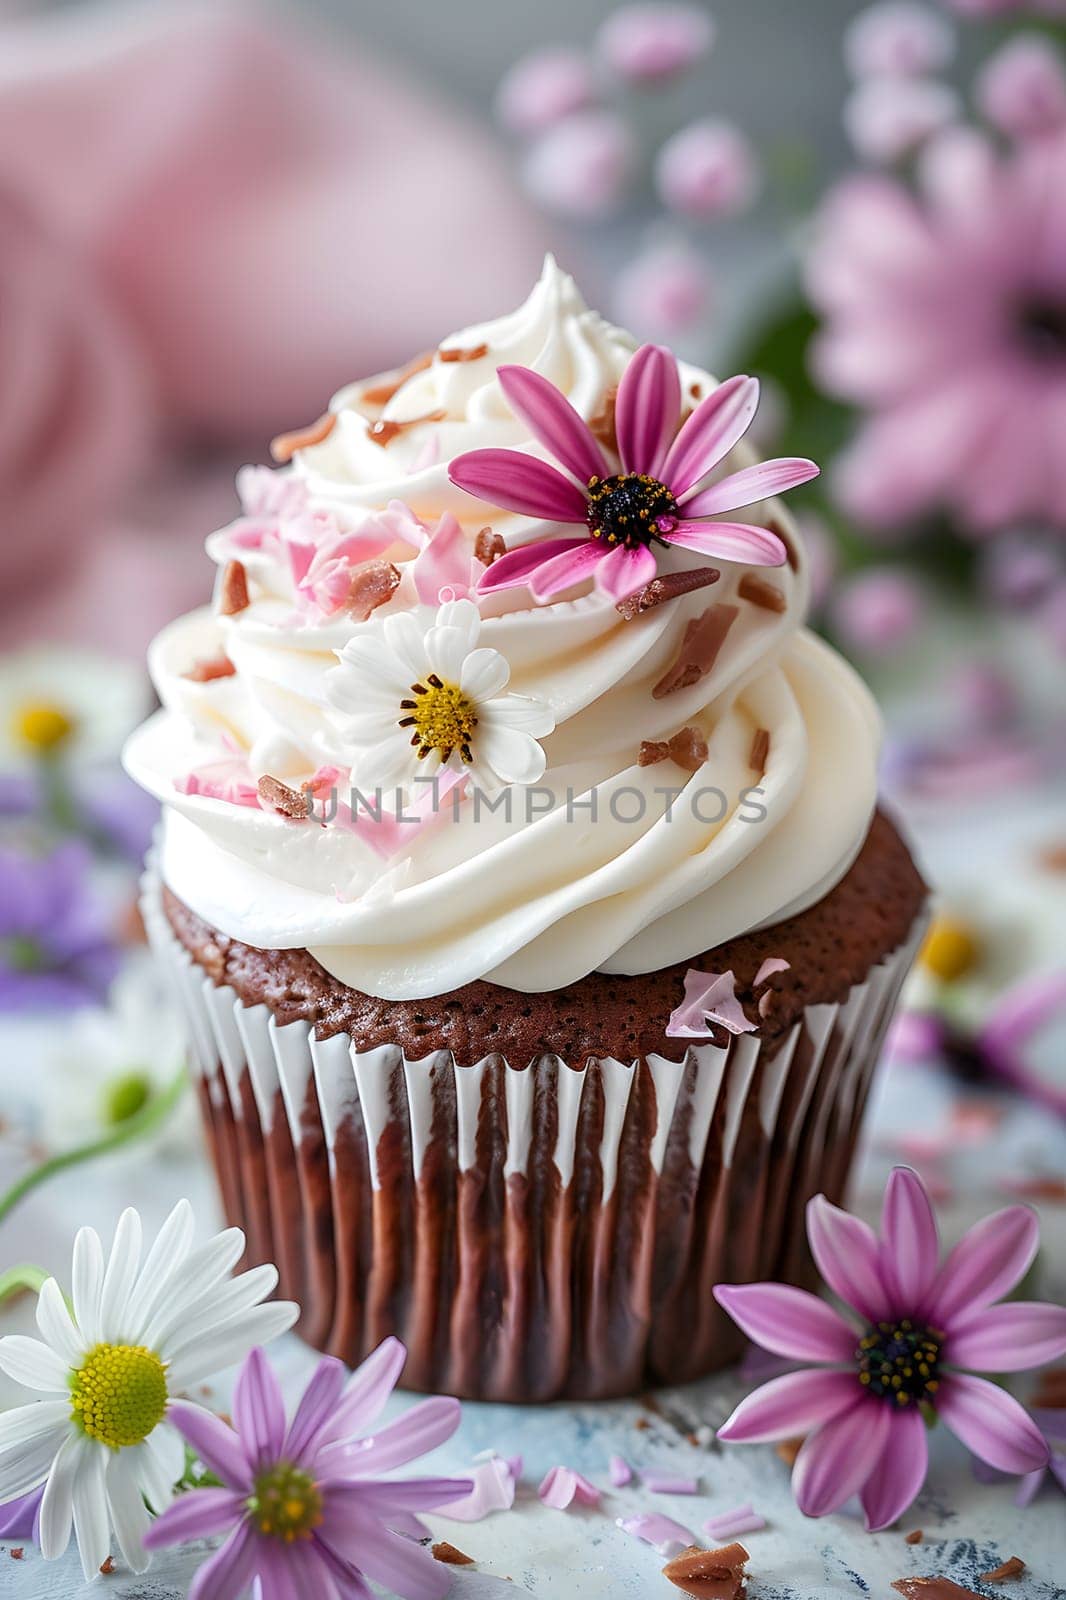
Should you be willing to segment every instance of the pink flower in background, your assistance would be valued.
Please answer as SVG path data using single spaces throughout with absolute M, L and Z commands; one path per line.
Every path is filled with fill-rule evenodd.
M 922 1486 L 927 1471 L 926 1410 L 932 1410 L 978 1457 L 1006 1473 L 1030 1473 L 1048 1464 L 1048 1445 L 1025 1409 L 1002 1388 L 961 1368 L 1017 1372 L 1052 1361 L 1066 1352 L 1066 1310 L 1048 1303 L 1016 1301 L 996 1304 L 1021 1281 L 1036 1254 L 1039 1230 L 1036 1215 L 1027 1206 L 1011 1206 L 974 1225 L 940 1265 L 938 1229 L 928 1193 L 914 1171 L 895 1168 L 886 1186 L 879 1238 L 867 1224 L 817 1196 L 807 1206 L 808 1236 L 816 1263 L 829 1288 L 846 1304 L 849 1316 L 804 1290 L 773 1283 L 716 1286 L 715 1297 L 754 1342 L 791 1360 L 818 1364 L 773 1380 L 745 1398 L 717 1434 L 721 1440 L 755 1443 L 805 1434 L 793 1471 L 793 1489 L 800 1509 L 808 1516 L 828 1515 L 858 1492 L 870 1531 L 886 1528 L 907 1510 Z
M 258 1578 L 265 1596 L 313 1595 L 368 1600 L 367 1578 L 408 1600 L 436 1600 L 451 1588 L 451 1574 L 405 1534 L 425 1533 L 416 1515 L 469 1490 L 470 1480 L 435 1477 L 400 1479 L 385 1476 L 449 1439 L 459 1424 L 460 1406 L 453 1398 L 429 1398 L 414 1405 L 401 1417 L 369 1434 L 398 1380 L 407 1353 L 402 1344 L 390 1337 L 349 1377 L 340 1360 L 322 1358 L 288 1423 L 280 1385 L 262 1350 L 253 1350 L 243 1365 L 234 1391 L 233 1427 L 197 1406 L 174 1401 L 168 1416 L 222 1486 L 188 1490 L 157 1519 L 144 1538 L 152 1551 L 226 1533 L 226 1543 L 197 1571 L 189 1600 L 231 1600 Z
M 616 10 L 602 25 L 597 38 L 598 51 L 609 68 L 627 81 L 638 84 L 661 84 L 685 71 L 708 52 L 713 44 L 715 27 L 707 11 L 696 5 L 662 3 L 629 5 Z
M 665 339 L 692 332 L 707 317 L 713 298 L 713 278 L 705 257 L 682 239 L 668 239 L 653 244 L 625 264 L 616 275 L 614 300 L 617 314 L 624 325 L 640 335 Z
M 575 49 L 559 46 L 535 51 L 523 57 L 509 70 L 500 83 L 496 99 L 496 111 L 499 122 L 512 132 L 524 136 L 539 133 L 573 112 L 584 109 L 596 100 L 596 87 L 592 65 L 587 57 Z
M 834 623 L 845 645 L 854 652 L 870 655 L 891 654 L 913 638 L 926 616 L 926 597 L 919 581 L 901 568 L 879 567 L 862 571 L 838 586 L 831 608 Z
M 955 41 L 953 28 L 943 14 L 919 0 L 883 0 L 859 13 L 845 28 L 843 42 L 845 61 L 853 77 L 888 76 L 905 77 L 941 70 L 949 64 L 954 54 Z
M 704 119 L 684 127 L 664 144 L 658 155 L 655 172 L 657 188 L 664 205 L 680 214 L 703 220 L 742 212 L 752 203 L 758 190 L 759 167 L 750 143 L 740 130 L 726 121 Z
M 1066 75 L 1061 54 L 1052 43 L 1037 34 L 1012 37 L 983 67 L 976 80 L 975 97 L 982 115 L 991 123 L 1012 138 L 1021 139 L 1056 133 L 1066 128 Z
M 845 130 L 856 152 L 866 161 L 887 165 L 908 156 L 957 117 L 959 110 L 959 97 L 948 85 L 931 79 L 883 76 L 864 79 L 853 89 L 844 106 L 843 115 Z
M 765 528 L 710 519 L 784 491 L 817 476 L 817 466 L 805 459 L 783 458 L 742 469 L 709 486 L 700 487 L 746 433 L 758 404 L 758 380 L 738 375 L 705 396 L 680 428 L 681 386 L 677 363 L 669 350 L 646 344 L 631 358 L 618 388 L 615 414 L 621 473 L 613 472 L 591 431 L 558 389 L 533 369 L 506 365 L 498 369 L 499 382 L 513 411 L 571 476 L 531 455 L 507 449 L 476 450 L 457 457 L 448 468 L 453 483 L 478 498 L 531 517 L 584 525 L 583 536 L 542 541 L 509 552 L 491 565 L 478 587 L 481 594 L 527 584 L 536 599 L 546 600 L 594 574 L 600 587 L 617 600 L 633 594 L 657 574 L 653 545 L 673 545 L 705 555 L 756 565 L 781 565 L 786 558 L 782 540 Z
M 629 126 L 614 112 L 602 110 L 579 111 L 555 123 L 530 146 L 523 163 L 523 180 L 530 195 L 550 210 L 578 218 L 605 217 L 618 209 L 636 165 L 636 147 Z
M 812 349 L 815 372 L 827 389 L 867 409 L 871 413 L 838 468 L 837 489 L 844 508 L 875 526 L 892 526 L 940 505 L 980 532 L 1027 520 L 1066 526 L 1066 478 L 1061 457 L 1066 419 L 1066 135 L 1029 144 L 1000 160 L 975 136 L 959 132 L 938 140 L 924 165 L 921 197 L 889 178 L 865 177 L 840 184 L 823 209 L 807 272 L 811 296 L 825 321 Z

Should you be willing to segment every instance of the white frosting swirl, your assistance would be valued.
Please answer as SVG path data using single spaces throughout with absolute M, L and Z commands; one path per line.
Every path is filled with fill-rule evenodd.
M 211 536 L 208 549 L 221 562 L 239 554 L 247 569 L 253 603 L 233 617 L 200 612 L 172 624 L 151 647 L 150 667 L 164 707 L 129 742 L 128 770 L 166 803 L 163 874 L 175 893 L 225 934 L 265 948 L 305 947 L 340 980 L 382 998 L 429 997 L 481 977 L 530 992 L 559 987 L 595 969 L 635 974 L 691 957 L 756 926 L 780 920 L 819 899 L 846 871 L 863 841 L 874 806 L 879 719 L 865 688 L 841 659 L 802 628 L 807 578 L 797 534 L 777 504 L 744 514 L 755 523 L 773 515 L 795 554 L 794 564 L 760 575 L 784 596 L 780 612 L 737 593 L 754 570 L 720 561 L 721 581 L 625 621 L 609 598 L 587 585 L 570 597 L 537 606 L 523 588 L 482 599 L 481 643 L 502 652 L 511 666 L 510 690 L 548 703 L 556 729 L 543 740 L 548 769 L 537 791 L 513 793 L 510 815 L 462 799 L 384 858 L 357 833 L 178 790 L 176 779 L 223 756 L 297 786 L 324 762 L 348 768 L 324 687 L 337 652 L 352 635 L 378 636 L 387 615 L 419 605 L 410 574 L 414 548 L 400 539 L 385 553 L 403 576 L 393 596 L 366 620 L 294 611 L 293 568 L 278 540 L 249 549 L 246 520 Z M 313 544 L 328 528 L 354 531 L 398 500 L 428 524 L 452 510 L 470 539 L 488 523 L 509 547 L 575 530 L 493 510 L 451 485 L 446 464 L 466 449 L 500 445 L 547 456 L 512 414 L 495 375 L 504 361 L 530 366 L 553 381 L 588 421 L 600 417 L 635 344 L 584 306 L 573 281 L 550 261 L 528 301 L 515 314 L 455 334 L 382 405 L 367 398 L 391 387 L 396 374 L 346 388 L 333 400 L 334 430 L 256 492 L 273 498 L 306 488 L 305 537 Z M 737 611 L 712 669 L 696 682 L 657 698 L 651 693 L 678 658 L 689 623 L 719 604 Z M 640 742 L 663 740 L 693 726 L 707 739 L 708 760 L 693 774 L 671 762 L 639 766 Z M 195 663 L 226 652 L 235 674 L 202 683 L 185 676 Z M 707 563 L 673 547 L 659 555 L 660 574 Z M 706 394 L 714 380 L 682 366 L 683 392 Z M 758 731 L 769 736 L 764 774 L 750 764 Z M 423 419 L 399 431 L 372 425 Z M 747 460 L 739 449 L 723 471 Z

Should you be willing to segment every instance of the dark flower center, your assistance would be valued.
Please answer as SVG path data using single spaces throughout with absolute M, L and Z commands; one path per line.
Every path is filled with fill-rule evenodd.
M 666 485 L 650 475 L 630 473 L 589 480 L 587 523 L 593 537 L 630 550 L 648 547 L 654 542 L 665 543 L 663 536 L 670 533 L 677 525 L 680 515 L 676 500 Z
M 1023 339 L 1029 354 L 1040 360 L 1066 360 L 1066 302 L 1033 299 L 1022 306 L 1019 319 Z
M 907 1319 L 896 1322 L 883 1321 L 870 1328 L 855 1350 L 860 1383 L 873 1394 L 902 1406 L 915 1402 L 932 1402 L 939 1386 L 940 1338 L 936 1333 Z

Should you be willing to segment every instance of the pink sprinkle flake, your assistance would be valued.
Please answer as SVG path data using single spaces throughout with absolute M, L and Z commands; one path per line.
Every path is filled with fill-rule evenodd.
M 672 1012 L 665 1031 L 668 1038 L 707 1039 L 711 1037 L 711 1025 L 715 1024 L 735 1035 L 755 1031 L 756 1025 L 749 1020 L 735 994 L 735 975 L 731 970 L 723 974 L 707 973 L 689 968 L 685 975 L 683 1002 Z
M 565 1510 L 573 1503 L 590 1506 L 598 1504 L 601 1492 L 587 1479 L 572 1469 L 562 1465 L 550 1468 L 540 1485 L 538 1492 L 540 1498 L 546 1505 L 559 1510 Z
M 644 1472 L 643 1483 L 648 1490 L 655 1493 L 690 1495 L 698 1492 L 698 1479 L 693 1477 L 659 1472 Z
M 775 973 L 790 970 L 790 963 L 782 958 L 767 958 L 761 965 L 757 972 L 753 981 L 753 986 L 758 987 L 768 980 Z
M 513 1506 L 515 1495 L 515 1474 L 512 1461 L 492 1454 L 488 1459 L 474 1465 L 467 1474 L 473 1481 L 473 1488 L 468 1494 L 452 1502 L 435 1508 L 435 1514 L 447 1519 L 470 1523 L 480 1520 L 492 1512 L 508 1510 Z
M 717 1541 L 725 1541 L 742 1534 L 760 1530 L 766 1526 L 765 1519 L 753 1510 L 752 1505 L 748 1503 L 707 1519 L 702 1525 L 702 1529 Z
M 617 1519 L 617 1525 L 625 1532 L 655 1547 L 661 1555 L 668 1558 L 691 1546 L 695 1542 L 690 1531 L 682 1525 L 670 1518 L 658 1513 L 648 1513 Z
M 632 1469 L 623 1457 L 617 1455 L 611 1455 L 609 1462 L 609 1474 L 612 1485 L 619 1488 L 624 1487 L 631 1483 L 634 1475 Z

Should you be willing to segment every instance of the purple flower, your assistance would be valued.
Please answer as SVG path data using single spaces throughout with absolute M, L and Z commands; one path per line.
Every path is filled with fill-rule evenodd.
M 959 110 L 958 96 L 950 86 L 932 79 L 881 76 L 865 78 L 856 85 L 845 104 L 843 114 L 845 130 L 856 152 L 868 161 L 889 165 L 910 154 L 956 118 Z
M 623 119 L 613 112 L 594 108 L 577 111 L 555 122 L 530 145 L 523 163 L 523 180 L 529 192 L 541 205 L 566 216 L 603 218 L 613 213 L 619 206 L 636 164 L 636 152 L 632 134 Z
M 1049 1459 L 1046 1466 L 1038 1468 L 1024 1476 L 1018 1485 L 1014 1501 L 1020 1506 L 1029 1506 L 1049 1476 L 1066 1494 L 1066 1411 L 1058 1408 L 1043 1408 L 1033 1410 L 1033 1418 L 1049 1446 Z
M 71 842 L 42 857 L 0 846 L 0 1010 L 23 1010 L 78 1006 L 104 997 L 118 969 L 120 960 L 109 910 L 94 892 L 90 880 L 91 855 L 84 844 Z
M 383 1476 L 444 1442 L 457 1428 L 460 1412 L 458 1400 L 426 1398 L 393 1422 L 368 1435 L 398 1379 L 407 1355 L 403 1344 L 392 1338 L 385 1340 L 348 1381 L 341 1361 L 322 1358 L 288 1424 L 279 1384 L 261 1349 L 253 1350 L 245 1362 L 233 1393 L 233 1428 L 196 1405 L 174 1402 L 168 1416 L 223 1487 L 191 1490 L 166 1509 L 145 1536 L 146 1547 L 153 1550 L 227 1533 L 223 1546 L 197 1571 L 188 1600 L 235 1600 L 258 1576 L 263 1595 L 285 1600 L 309 1593 L 327 1600 L 370 1600 L 369 1579 L 410 1600 L 434 1600 L 448 1591 L 451 1576 L 427 1552 L 397 1532 L 422 1534 L 417 1515 L 470 1491 L 470 1480 L 433 1477 L 394 1479 Z
M 512 66 L 500 83 L 496 101 L 496 112 L 501 123 L 513 132 L 522 135 L 539 133 L 566 116 L 591 104 L 595 98 L 595 83 L 591 62 L 580 52 L 569 47 L 555 46 L 538 50 L 524 56 Z
M 625 264 L 618 272 L 615 282 L 615 301 L 618 315 L 624 324 L 647 336 L 673 336 L 691 330 L 705 318 L 712 300 L 713 285 L 712 274 L 704 255 L 681 238 L 667 238 L 655 241 Z
M 1001 1471 L 1026 1474 L 1048 1464 L 1048 1445 L 1025 1409 L 1002 1388 L 961 1368 L 1016 1372 L 1051 1361 L 1066 1351 L 1066 1309 L 1038 1302 L 996 1303 L 1022 1279 L 1037 1251 L 1039 1222 L 1029 1207 L 1013 1205 L 972 1227 L 940 1265 L 937 1226 L 928 1193 L 914 1171 L 900 1167 L 893 1170 L 886 1187 L 880 1240 L 867 1224 L 817 1196 L 807 1206 L 808 1235 L 814 1259 L 827 1284 L 854 1313 L 859 1325 L 813 1294 L 781 1284 L 718 1285 L 714 1296 L 753 1341 L 789 1359 L 820 1364 L 773 1380 L 746 1398 L 718 1432 L 721 1439 L 753 1443 L 805 1434 L 791 1479 L 799 1509 L 808 1516 L 825 1516 L 859 1492 L 868 1530 L 881 1530 L 902 1515 L 922 1487 L 927 1469 L 926 1412 L 935 1412 L 973 1453 Z
M 29 1493 L 0 1505 L 0 1539 L 9 1540 L 24 1538 L 38 1542 L 40 1508 L 44 1493 L 44 1485 Z
M 1038 35 L 1020 35 L 1009 40 L 983 67 L 975 86 L 976 103 L 987 120 L 1011 137 L 1021 139 L 1057 132 L 1066 126 L 1066 75 L 1059 52 L 1051 43 Z
M 617 389 L 615 417 L 621 471 L 609 463 L 586 423 L 554 385 L 530 368 L 506 365 L 498 369 L 499 382 L 514 412 L 571 476 L 530 455 L 506 449 L 483 449 L 458 456 L 448 469 L 454 483 L 476 497 L 532 517 L 584 525 L 581 537 L 546 540 L 510 552 L 493 563 L 478 585 L 482 594 L 527 583 L 536 600 L 546 600 L 594 574 L 601 588 L 618 601 L 636 592 L 657 575 L 654 547 L 674 545 L 709 556 L 756 565 L 782 565 L 786 556 L 781 540 L 765 528 L 709 519 L 784 491 L 814 477 L 819 469 L 807 459 L 779 459 L 747 467 L 709 486 L 700 486 L 745 434 L 758 407 L 757 379 L 739 375 L 721 384 L 702 400 L 680 428 L 681 384 L 676 360 L 666 348 L 646 344 L 633 355 Z
M 951 24 L 931 7 L 914 0 L 882 0 L 860 12 L 846 27 L 844 37 L 845 60 L 852 75 L 857 78 L 886 75 L 908 77 L 942 69 L 948 65 L 954 52 L 954 32 Z
M 903 569 L 872 567 L 841 584 L 831 607 L 835 624 L 845 644 L 854 651 L 871 655 L 883 655 L 895 651 L 912 639 L 924 619 L 926 609 L 925 596 L 920 583 Z
M 706 118 L 684 127 L 664 144 L 656 160 L 656 183 L 663 204 L 678 213 L 703 220 L 734 214 L 744 210 L 754 199 L 759 183 L 758 165 L 750 143 L 740 130 L 726 121 Z
M 628 82 L 642 84 L 660 84 L 684 71 L 709 51 L 714 39 L 715 28 L 712 19 L 702 7 L 686 4 L 631 4 L 615 11 L 601 27 L 597 41 L 599 53 L 610 69 Z

